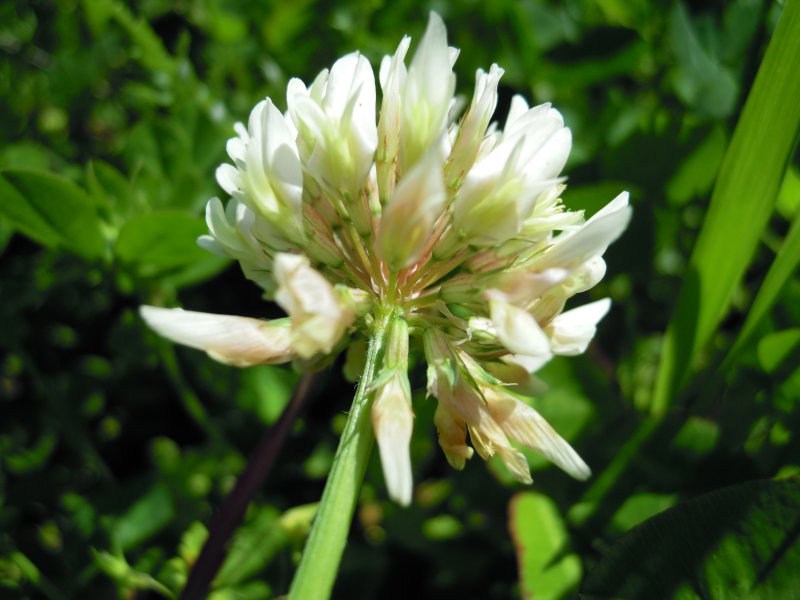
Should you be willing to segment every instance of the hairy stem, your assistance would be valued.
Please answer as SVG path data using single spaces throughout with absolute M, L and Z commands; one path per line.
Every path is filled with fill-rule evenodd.
M 388 314 L 377 319 L 371 336 L 365 366 L 348 417 L 311 532 L 289 592 L 289 600 L 324 600 L 330 596 L 344 549 L 373 442 L 373 436 L 370 420 L 370 385 L 374 376 L 377 360 L 383 346 L 388 319 Z

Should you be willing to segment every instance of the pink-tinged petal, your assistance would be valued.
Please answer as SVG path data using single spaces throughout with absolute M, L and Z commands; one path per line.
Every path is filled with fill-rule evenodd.
M 527 404 L 496 387 L 490 389 L 488 386 L 482 389 L 489 411 L 504 433 L 517 442 L 532 449 L 569 474 L 579 480 L 586 480 L 591 474 L 590 469 L 575 451 L 549 424 L 540 414 Z

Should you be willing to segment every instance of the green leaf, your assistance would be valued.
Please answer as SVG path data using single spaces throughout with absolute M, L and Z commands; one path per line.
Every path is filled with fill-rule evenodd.
M 693 251 L 674 314 L 665 335 L 662 358 L 652 409 L 658 415 L 666 410 L 672 398 L 686 382 L 697 353 L 708 341 L 728 310 L 732 296 L 756 249 L 763 230 L 772 212 L 782 178 L 792 154 L 800 125 L 800 77 L 796 76 L 795 65 L 800 64 L 800 0 L 788 0 L 777 28 L 768 48 L 722 164 L 704 223 Z
M 800 259 L 800 213 L 798 213 L 762 283 L 740 331 L 725 360 L 725 367 L 732 366 L 737 355 L 745 346 L 759 325 L 775 303 L 784 287 L 790 279 L 796 275 Z
M 611 526 L 615 531 L 624 532 L 628 530 L 649 518 L 673 506 L 676 501 L 676 497 L 670 494 L 640 493 L 628 498 L 615 514 L 612 519 Z
M 167 271 L 185 267 L 208 257 L 208 253 L 196 244 L 196 239 L 207 231 L 202 220 L 182 212 L 166 210 L 133 217 L 124 224 L 120 231 L 114 253 L 120 261 L 132 268 L 137 275 L 144 277 L 156 276 Z
M 174 598 L 172 592 L 160 582 L 147 573 L 139 571 L 130 566 L 123 555 L 114 555 L 104 551 L 93 551 L 96 564 L 105 574 L 115 581 L 120 588 L 125 591 L 140 590 L 151 590 L 167 598 Z M 132 594 L 122 594 L 123 598 Z
M 791 164 L 786 172 L 783 182 L 781 186 L 776 204 L 776 208 L 779 213 L 787 219 L 791 219 L 799 213 L 800 209 L 800 171 Z
M 49 248 L 63 247 L 90 261 L 102 257 L 105 247 L 95 203 L 90 196 L 69 180 L 47 172 L 27 169 L 7 169 L 0 174 L 0 213 L 21 232 Z
M 620 538 L 606 553 L 586 579 L 580 595 L 587 598 L 701 598 L 708 600 L 727 598 L 786 598 L 800 588 L 800 545 L 798 541 L 800 514 L 800 479 L 748 482 L 704 495 L 666 511 L 647 521 Z
M 129 508 L 127 512 L 113 521 L 111 527 L 111 537 L 123 551 L 134 548 L 167 526 L 175 518 L 175 509 L 172 496 L 166 485 L 160 483 L 155 485 Z
M 265 424 L 270 425 L 276 422 L 287 405 L 298 380 L 298 375 L 289 369 L 268 365 L 259 365 L 241 371 L 241 378 L 242 386 L 237 397 L 237 402 L 239 406 L 256 414 Z
M 289 540 L 287 533 L 279 523 L 280 513 L 274 508 L 270 506 L 262 506 L 252 510 L 247 522 L 238 529 L 231 543 L 229 552 L 225 562 L 214 580 L 214 589 L 221 589 L 237 585 L 256 574 L 267 565 L 274 556 Z
M 564 597 L 576 588 L 582 575 L 581 561 L 576 555 L 569 552 L 569 535 L 557 506 L 554 502 L 542 494 L 532 492 L 518 493 L 511 499 L 509 526 L 516 550 L 520 581 L 523 597 L 542 599 L 559 598 Z
M 725 149 L 728 141 L 725 129 L 721 126 L 716 126 L 683 161 L 667 184 L 667 197 L 670 202 L 677 205 L 683 205 L 693 199 L 704 197 L 712 187 L 724 155 Z
M 738 91 L 737 85 L 731 72 L 720 64 L 702 45 L 684 6 L 680 3 L 675 5 L 670 18 L 670 33 L 673 51 L 677 59 L 677 66 L 672 75 L 672 81 L 678 96 L 689 106 L 700 114 L 718 119 L 728 116 L 733 110 Z
M 800 328 L 795 328 L 773 333 L 764 337 L 760 342 L 757 348 L 759 362 L 766 373 L 773 374 L 783 365 L 785 361 L 800 349 Z

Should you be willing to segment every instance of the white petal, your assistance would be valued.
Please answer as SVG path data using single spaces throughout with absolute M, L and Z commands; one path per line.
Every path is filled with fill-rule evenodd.
M 446 190 L 442 170 L 444 155 L 439 150 L 439 146 L 434 146 L 424 160 L 419 161 L 401 180 L 384 209 L 380 224 L 378 239 L 378 252 L 392 270 L 397 270 L 407 267 L 417 261 L 428 244 L 434 225 L 446 202 Z
M 584 352 L 595 335 L 597 324 L 607 313 L 610 308 L 611 302 L 609 297 L 601 300 L 567 311 L 555 317 L 546 328 L 551 337 L 551 348 L 554 353 L 560 355 L 576 355 Z
M 545 357 L 550 355 L 550 344 L 547 337 L 533 316 L 525 310 L 512 305 L 496 295 L 490 294 L 490 316 L 494 324 L 501 343 L 512 353 L 535 357 Z
M 564 267 L 577 266 L 596 256 L 601 256 L 612 242 L 619 238 L 626 228 L 631 218 L 631 210 L 627 203 L 627 193 L 623 193 L 611 203 L 614 209 L 610 211 L 603 209 L 602 214 L 594 216 L 575 232 L 562 233 L 536 263 L 537 268 Z
M 563 281 L 572 274 L 567 270 L 559 268 L 551 268 L 541 272 L 509 271 L 502 274 L 495 286 L 502 291 L 508 302 L 517 306 L 524 307 Z
M 413 414 L 406 372 L 399 372 L 378 388 L 371 412 L 373 428 L 379 448 L 383 472 L 390 497 L 403 506 L 409 506 L 412 497 L 413 481 L 409 448 L 413 426 Z
M 287 362 L 295 358 L 290 343 L 290 333 L 288 321 L 264 321 L 250 318 L 162 308 L 150 306 L 140 306 L 140 313 L 145 322 L 159 334 L 175 342 L 194 348 L 206 351 L 211 357 L 219 361 L 236 366 L 248 366 L 258 364 L 277 364 Z
M 225 192 L 231 195 L 242 189 L 242 182 L 240 172 L 233 166 L 227 163 L 219 166 L 216 171 L 216 180 Z
M 269 100 L 265 110 L 265 128 L 264 149 L 265 167 L 268 172 L 271 185 L 291 211 L 301 220 L 302 216 L 302 199 L 303 177 L 299 154 L 294 138 L 282 114 Z

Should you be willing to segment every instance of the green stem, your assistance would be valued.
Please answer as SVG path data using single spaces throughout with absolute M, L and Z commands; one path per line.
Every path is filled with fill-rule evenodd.
M 373 442 L 373 437 L 370 420 L 370 385 L 374 376 L 377 359 L 383 346 L 388 320 L 387 314 L 381 316 L 376 322 L 370 339 L 366 362 L 348 417 L 311 532 L 289 592 L 289 600 L 324 600 L 330 596 L 344 549 Z

